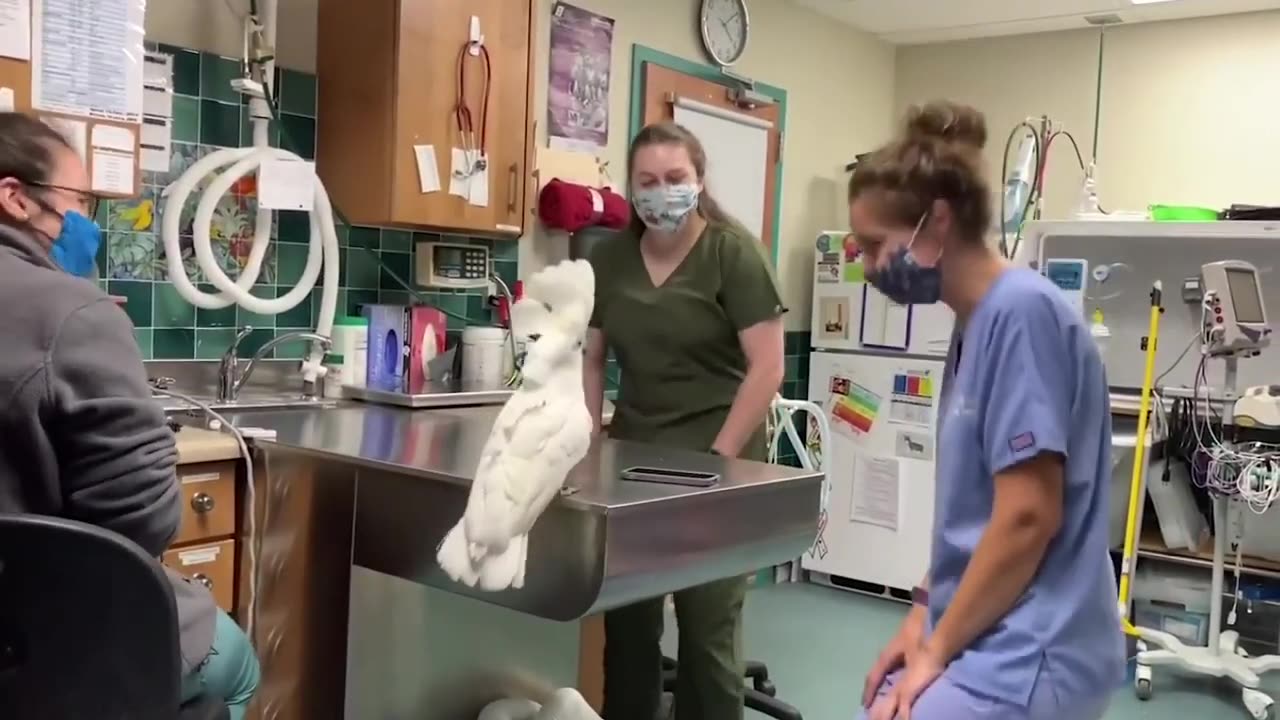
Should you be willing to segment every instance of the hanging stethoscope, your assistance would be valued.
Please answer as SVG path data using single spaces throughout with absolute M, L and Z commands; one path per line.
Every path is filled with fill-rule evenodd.
M 464 167 L 454 169 L 453 174 L 456 179 L 468 179 L 484 171 L 487 165 L 487 124 L 492 74 L 490 57 L 486 46 L 481 41 L 471 40 L 464 44 L 459 54 L 457 73 L 457 102 L 455 106 L 455 121 L 466 162 Z M 466 65 L 469 54 L 479 58 L 482 72 L 482 96 L 478 132 L 475 120 L 467 101 Z

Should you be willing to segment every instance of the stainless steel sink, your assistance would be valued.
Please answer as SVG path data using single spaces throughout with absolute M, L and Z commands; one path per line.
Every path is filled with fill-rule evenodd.
M 304 397 L 297 393 L 245 392 L 234 402 L 217 402 L 213 395 L 206 395 L 184 392 L 192 398 L 219 412 L 313 408 L 329 408 L 337 406 L 337 401 L 332 399 L 312 399 Z M 156 394 L 154 398 L 161 403 L 167 415 L 196 409 L 193 405 L 177 398 Z M 180 388 L 173 388 L 179 392 L 183 392 Z
M 205 361 L 164 361 L 147 363 L 148 375 L 154 380 L 164 378 L 168 388 L 188 396 L 220 412 L 273 410 L 336 407 L 336 399 L 314 400 L 303 396 L 297 361 L 263 361 L 252 381 L 240 393 L 235 402 L 217 402 L 217 364 Z M 162 405 L 166 414 L 173 415 L 196 409 L 185 401 L 153 392 L 153 398 Z

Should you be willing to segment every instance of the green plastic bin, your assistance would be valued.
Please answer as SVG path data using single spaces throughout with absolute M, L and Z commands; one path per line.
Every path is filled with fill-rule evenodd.
M 1219 211 L 1213 209 L 1189 206 L 1152 205 L 1149 209 L 1152 219 L 1156 222 L 1213 222 L 1219 220 Z

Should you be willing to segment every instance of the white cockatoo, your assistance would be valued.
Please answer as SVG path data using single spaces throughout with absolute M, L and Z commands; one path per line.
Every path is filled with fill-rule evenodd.
M 591 442 L 592 420 L 586 406 L 582 380 L 585 337 L 594 302 L 595 277 L 589 262 L 577 259 L 550 266 L 526 281 L 526 294 L 511 310 L 512 329 L 525 343 L 521 385 L 502 408 L 482 452 L 462 519 L 449 531 L 438 548 L 437 561 L 452 580 L 487 591 L 524 587 L 528 536 L 536 520 L 559 493 L 569 472 L 587 453 Z
M 529 700 L 517 699 L 498 700 L 485 707 L 477 720 L 602 720 L 577 690 L 569 689 L 562 689 L 554 692 L 542 703 Z

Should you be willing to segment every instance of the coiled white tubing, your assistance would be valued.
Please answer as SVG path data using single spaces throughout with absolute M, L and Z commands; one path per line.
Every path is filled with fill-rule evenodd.
M 321 306 L 316 333 L 327 337 L 331 336 L 338 295 L 340 251 L 331 202 L 321 180 L 315 175 L 314 207 L 310 215 L 310 232 L 308 257 L 298 284 L 283 296 L 267 299 L 254 296 L 250 291 L 258 279 L 270 240 L 273 211 L 258 207 L 248 262 L 234 282 L 219 265 L 212 248 L 210 230 L 214 212 L 220 200 L 240 178 L 256 170 L 265 162 L 271 160 L 304 161 L 300 156 L 286 150 L 268 147 L 220 149 L 198 160 L 168 188 L 161 229 L 170 280 L 183 298 L 198 308 L 219 309 L 235 304 L 257 314 L 278 314 L 293 309 L 309 296 L 323 267 Z M 193 245 L 197 264 L 218 293 L 204 293 L 191 282 L 181 257 L 180 234 L 181 211 L 194 188 L 203 178 L 215 173 L 214 178 L 199 200 L 193 223 Z M 322 352 L 316 345 L 303 367 L 304 377 L 311 382 L 323 375 Z

